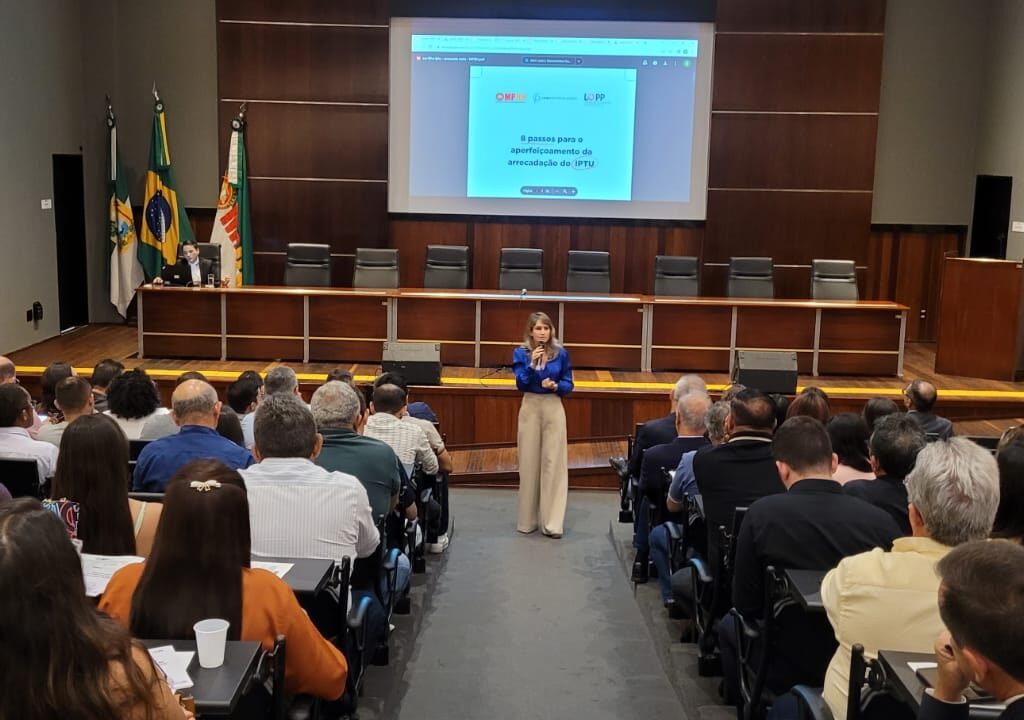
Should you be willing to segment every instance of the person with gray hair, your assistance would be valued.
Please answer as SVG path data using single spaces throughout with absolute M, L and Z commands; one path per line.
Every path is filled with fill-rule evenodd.
M 270 370 L 266 375 L 264 381 L 264 391 L 267 396 L 278 394 L 293 394 L 301 399 L 301 394 L 297 377 L 295 372 L 292 368 L 285 366 L 279 366 Z
M 846 558 L 825 576 L 822 586 L 822 599 L 839 644 L 825 677 L 824 696 L 836 720 L 844 720 L 846 712 L 851 644 L 861 642 L 868 657 L 875 657 L 879 649 L 927 653 L 943 627 L 936 598 L 939 582 L 935 564 L 955 546 L 989 537 L 999 501 L 999 476 L 996 462 L 989 452 L 964 437 L 928 444 L 917 454 L 915 466 L 906 478 L 911 536 L 896 539 L 890 552 L 879 549 Z
M 217 430 L 221 412 L 221 404 L 214 388 L 205 381 L 192 379 L 179 383 L 172 396 L 172 418 L 179 428 L 177 433 L 149 442 L 139 455 L 133 477 L 133 490 L 148 492 L 162 492 L 170 479 L 180 467 L 193 460 L 204 459 L 219 460 L 232 469 L 246 468 L 254 462 L 253 456 L 244 448 L 220 435 Z

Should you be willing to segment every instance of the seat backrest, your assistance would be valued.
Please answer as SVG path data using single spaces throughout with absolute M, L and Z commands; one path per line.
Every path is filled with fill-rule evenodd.
M 197 247 L 199 251 L 200 258 L 211 260 L 211 272 L 219 283 L 221 276 L 221 245 L 214 243 L 197 243 Z M 203 278 L 203 282 L 206 283 L 206 278 Z
M 325 244 L 290 243 L 287 248 L 287 254 L 284 281 L 285 286 L 312 286 L 327 287 L 331 286 L 330 265 L 330 247 Z
M 731 257 L 730 261 L 728 283 L 728 296 L 742 298 L 774 298 L 773 260 L 768 257 Z
M 594 293 L 610 293 L 609 253 L 602 251 L 584 251 L 570 250 L 568 254 L 568 266 L 566 288 L 567 292 Z
M 424 288 L 454 289 L 464 289 L 468 288 L 469 266 L 469 246 L 437 245 L 428 245 L 426 253 L 426 262 L 424 274 Z
M 698 262 L 696 257 L 688 256 L 670 256 L 658 255 L 655 259 L 655 273 L 654 294 L 660 296 L 696 297 L 700 295 L 699 282 Z
M 812 262 L 812 298 L 816 300 L 849 300 L 854 301 L 859 298 L 856 276 L 856 267 L 853 260 L 815 259 Z
M 499 288 L 503 290 L 520 290 L 543 291 L 543 250 L 534 248 L 502 248 L 500 258 L 500 267 Z
M 5 486 L 13 498 L 24 497 L 32 497 L 39 498 L 41 494 L 38 465 L 34 459 L 12 458 L 0 458 L 0 483 Z
M 357 248 L 356 252 L 353 279 L 353 288 L 399 288 L 399 249 L 383 248 Z

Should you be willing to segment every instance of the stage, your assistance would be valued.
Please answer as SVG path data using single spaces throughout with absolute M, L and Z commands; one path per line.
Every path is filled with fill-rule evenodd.
M 471 484 L 511 484 L 515 482 L 515 434 L 519 397 L 510 368 L 445 367 L 440 387 L 413 387 L 411 397 L 428 402 L 439 416 L 456 465 L 453 481 Z M 607 467 L 607 456 L 625 450 L 625 439 L 636 423 L 669 413 L 668 395 L 680 373 L 577 369 L 575 375 L 577 391 L 565 401 L 570 441 L 570 474 L 572 487 L 610 487 L 614 479 Z M 939 391 L 938 413 L 954 420 L 958 434 L 999 435 L 1004 428 L 1024 422 L 1024 384 L 935 374 L 933 344 L 906 343 L 904 376 L 800 375 L 798 384 L 819 386 L 829 394 L 834 412 L 859 411 L 868 398 L 886 395 L 899 403 L 906 383 L 919 377 L 935 384 Z M 138 358 L 138 341 L 136 325 L 89 325 L 7 355 L 16 363 L 22 383 L 37 396 L 39 375 L 49 362 L 66 361 L 87 377 L 95 363 L 107 356 L 121 361 L 129 368 L 142 366 L 155 378 L 167 403 L 174 380 L 184 370 L 199 370 L 221 391 L 246 368 L 266 372 L 281 362 Z M 379 371 L 378 365 L 287 362 L 297 372 L 307 401 L 329 370 L 339 366 L 351 371 L 359 382 L 370 382 Z M 726 373 L 702 373 L 713 395 L 729 382 Z

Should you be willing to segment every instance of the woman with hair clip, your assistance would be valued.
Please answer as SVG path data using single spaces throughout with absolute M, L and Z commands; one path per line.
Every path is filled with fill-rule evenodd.
M 566 421 L 561 399 L 574 389 L 571 364 L 568 353 L 559 341 L 552 320 L 543 311 L 529 315 L 522 345 L 514 350 L 513 367 L 518 389 L 524 393 L 518 419 L 517 449 L 520 481 L 518 497 L 517 531 L 530 534 L 539 527 L 546 536 L 557 538 L 562 537 L 568 490 L 568 467 Z
M 129 499 L 128 441 L 118 424 L 110 416 L 95 414 L 80 417 L 73 421 L 63 433 L 51 493 L 53 499 L 46 502 L 65 519 L 69 532 L 83 543 L 82 552 L 104 555 L 149 555 L 162 511 L 161 503 L 147 503 Z M 66 500 L 78 507 L 74 523 L 68 508 L 61 503 Z
M 80 561 L 60 520 L 35 499 L 22 498 L 0 506 L 0 586 L 6 589 L 0 593 L 0 719 L 45 720 L 58 717 L 73 720 L 127 719 L 134 720 L 180 720 L 193 717 L 182 709 L 143 647 L 132 641 L 126 629 L 98 613 L 86 597 Z
M 288 646 L 285 688 L 288 695 L 311 694 L 330 701 L 340 698 L 345 690 L 347 663 L 341 652 L 321 636 L 285 582 L 269 571 L 250 568 L 250 533 L 248 500 L 244 484 L 238 472 L 214 460 L 197 460 L 184 465 L 171 479 L 165 492 L 163 513 L 150 558 L 143 564 L 129 565 L 115 573 L 102 597 L 99 608 L 126 625 L 139 638 L 192 639 L 194 623 L 207 618 L 223 618 L 229 622 L 228 640 L 259 641 L 265 650 L 271 650 L 277 635 L 285 634 Z

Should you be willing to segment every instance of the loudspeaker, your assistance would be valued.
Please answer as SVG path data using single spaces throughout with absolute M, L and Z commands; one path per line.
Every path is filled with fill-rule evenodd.
M 737 354 L 732 381 L 763 392 L 790 395 L 795 394 L 797 383 L 797 356 L 796 352 L 778 351 L 751 351 L 739 350 Z
M 397 372 L 411 385 L 439 385 L 441 376 L 440 343 L 418 342 L 384 342 L 383 347 L 381 367 L 383 372 Z

